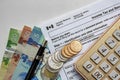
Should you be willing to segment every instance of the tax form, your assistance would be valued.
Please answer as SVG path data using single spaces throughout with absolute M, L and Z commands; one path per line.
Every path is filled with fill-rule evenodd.
M 90 48 L 91 44 L 93 44 L 105 31 L 120 15 L 120 0 L 102 0 L 95 3 L 82 8 L 76 10 L 64 15 L 59 17 L 55 19 L 53 19 L 41 25 L 40 25 L 44 36 L 47 41 L 48 39 L 48 46 L 50 50 L 51 53 L 53 53 L 58 50 L 60 50 L 63 46 L 67 44 L 71 41 L 75 39 L 75 40 L 79 40 L 82 44 L 83 46 L 82 50 L 79 54 L 75 56 L 64 64 L 63 68 L 60 71 L 60 76 L 62 80 L 82 80 L 82 77 L 75 71 L 74 67 L 74 63 L 80 56 L 84 54 L 85 51 L 89 48 Z

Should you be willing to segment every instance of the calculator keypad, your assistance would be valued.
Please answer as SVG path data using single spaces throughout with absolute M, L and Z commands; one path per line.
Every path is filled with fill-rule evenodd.
M 94 62 L 97 64 L 103 59 L 96 53 L 94 53 L 91 57 L 91 58 L 93 61 Z
M 120 30 L 115 30 L 115 33 L 114 31 L 113 35 L 116 39 L 120 41 Z
M 97 80 L 101 80 L 104 75 L 102 75 L 104 74 L 99 71 L 101 70 L 96 69 L 98 70 L 94 70 L 96 71 L 92 74 L 95 79 Z
M 95 43 L 89 50 L 90 51 L 87 51 L 85 55 L 78 60 L 75 64 L 75 69 L 82 75 L 83 73 L 83 77 L 88 80 L 120 80 L 120 18 L 117 23 L 113 25 L 113 27 L 106 32 L 99 40 L 98 38 L 98 42 Z
M 83 65 L 85 69 L 89 72 L 93 70 L 94 66 L 90 61 L 88 61 Z
M 111 37 L 107 39 L 106 42 L 106 43 L 111 49 L 114 48 L 117 43 L 116 42 L 112 37 Z
M 120 57 L 120 46 L 118 46 L 115 50 L 115 51 Z
M 108 63 L 104 62 L 100 65 L 100 67 L 103 71 L 107 73 L 111 68 L 111 67 Z
M 119 80 L 120 78 L 119 72 L 118 74 L 114 69 L 109 75 L 109 77 L 113 80 Z
M 100 46 L 101 47 L 97 50 L 104 56 L 105 56 L 109 53 L 109 49 L 104 45 Z
M 109 54 L 111 55 L 107 58 L 110 63 L 114 65 L 120 60 L 113 54 Z

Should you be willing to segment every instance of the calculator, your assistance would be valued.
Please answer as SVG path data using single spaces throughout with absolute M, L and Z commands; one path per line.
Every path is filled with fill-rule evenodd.
M 120 80 L 120 19 L 118 19 L 102 36 L 98 39 L 94 45 L 92 45 L 90 49 L 81 57 L 76 61 L 74 65 L 77 72 L 86 80 Z

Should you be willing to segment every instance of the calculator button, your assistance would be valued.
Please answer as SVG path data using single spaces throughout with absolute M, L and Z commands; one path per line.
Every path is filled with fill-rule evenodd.
M 113 54 L 109 54 L 111 55 L 107 58 L 110 63 L 114 65 L 120 60 Z
M 83 67 L 89 72 L 93 70 L 94 69 L 94 65 L 89 61 L 88 61 L 84 63 Z
M 100 67 L 103 71 L 107 73 L 111 68 L 111 67 L 108 63 L 104 62 L 100 65 Z
M 118 46 L 115 50 L 115 51 L 120 57 L 120 46 Z
M 91 58 L 93 61 L 94 62 L 97 64 L 103 59 L 96 53 L 94 53 L 91 57 Z
M 99 47 L 98 51 L 104 56 L 105 56 L 109 53 L 109 49 L 105 46 L 103 45 Z
M 117 64 L 117 68 L 120 72 L 120 63 L 118 66 Z
M 97 68 L 93 74 L 92 74 L 95 79 L 98 80 L 102 80 L 102 79 L 104 75 L 103 75 Z
M 113 35 L 116 39 L 120 41 L 120 30 L 115 30 L 115 33 L 114 31 Z
M 114 69 L 109 75 L 109 77 L 113 80 L 120 80 L 120 76 Z
M 106 41 L 106 43 L 110 48 L 114 48 L 117 43 L 116 42 L 114 39 L 110 37 L 110 39 L 109 37 Z

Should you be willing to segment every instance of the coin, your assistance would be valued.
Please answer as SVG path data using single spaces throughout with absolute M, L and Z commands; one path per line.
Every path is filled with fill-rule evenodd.
M 55 54 L 52 54 L 51 57 L 52 61 L 56 63 L 58 63 L 58 62 L 55 58 Z
M 68 51 L 68 47 L 71 47 L 68 45 L 67 44 L 64 48 L 64 50 L 65 54 L 69 56 L 70 57 L 71 57 L 75 54 L 73 54 Z
M 61 53 L 57 54 L 57 57 L 60 62 L 63 62 L 62 58 L 60 56 Z
M 67 47 L 69 53 L 73 54 L 73 56 L 77 54 L 77 52 L 72 51 L 70 47 L 70 44 L 69 47 Z
M 60 61 L 57 56 L 59 55 L 59 51 L 56 51 L 53 56 L 55 61 L 56 62 L 60 62 Z
M 47 63 L 45 66 L 46 69 L 53 73 L 59 72 L 60 69 L 54 69 L 50 68 L 50 67 Z
M 63 65 L 63 62 L 56 63 L 51 59 L 51 55 L 48 59 L 48 66 L 52 69 L 56 70 L 60 69 Z
M 54 78 L 56 76 L 57 72 L 52 72 L 47 69 L 44 69 L 44 75 L 49 78 Z
M 71 50 L 77 53 L 82 49 L 82 46 L 80 42 L 76 40 L 75 40 L 71 42 L 70 45 Z
M 71 57 L 65 54 L 65 49 L 64 47 L 61 51 L 62 56 L 66 58 L 70 58 Z
M 61 62 L 67 61 L 66 60 L 66 58 L 62 57 L 61 58 L 61 54 L 58 50 L 57 54 L 56 52 L 54 56 L 55 57 L 55 61 L 56 59 L 58 63 Z
M 63 56 L 62 55 L 60 52 L 59 57 L 60 61 L 64 62 L 68 60 L 69 59 Z

